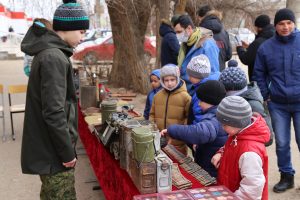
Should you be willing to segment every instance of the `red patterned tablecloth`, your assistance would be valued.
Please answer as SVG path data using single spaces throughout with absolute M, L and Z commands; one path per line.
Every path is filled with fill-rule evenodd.
M 79 133 L 82 142 L 85 148 L 96 176 L 104 194 L 107 200 L 132 200 L 134 195 L 140 194 L 138 190 L 125 170 L 121 169 L 119 164 L 110 153 L 103 145 L 103 144 L 98 142 L 97 138 L 91 133 L 86 122 L 85 122 L 83 114 L 79 111 L 78 117 Z M 181 173 L 188 179 L 193 183 L 192 188 L 196 188 L 203 187 L 196 179 L 182 169 L 180 169 Z M 177 188 L 173 186 L 172 190 L 177 190 Z

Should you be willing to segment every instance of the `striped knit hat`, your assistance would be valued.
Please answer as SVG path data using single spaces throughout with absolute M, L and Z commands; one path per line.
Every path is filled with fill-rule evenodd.
M 243 98 L 239 96 L 228 96 L 222 100 L 217 109 L 216 118 L 223 124 L 238 128 L 244 128 L 251 124 L 252 110 L 250 104 Z
M 89 29 L 89 19 L 87 14 L 83 8 L 79 3 L 76 3 L 76 0 L 63 0 L 63 4 L 59 6 L 56 10 L 54 14 L 53 23 L 53 29 L 56 31 L 67 31 L 80 30 L 84 30 Z
M 187 70 L 186 71 L 189 76 L 200 79 L 201 80 L 209 76 L 211 69 L 210 62 L 207 56 L 203 54 L 200 54 L 200 55 L 193 57 L 190 62 L 189 62 L 187 66 Z

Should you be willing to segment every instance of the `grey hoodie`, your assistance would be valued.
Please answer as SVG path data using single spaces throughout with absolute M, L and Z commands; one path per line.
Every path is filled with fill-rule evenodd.
M 256 82 L 250 82 L 247 86 L 247 90 L 244 92 L 238 95 L 239 96 L 240 96 L 247 100 L 251 107 L 253 112 L 256 112 L 260 114 L 265 120 L 269 128 L 271 133 L 273 132 L 270 115 L 266 107 L 264 107 L 263 102 L 264 104 L 263 98 L 259 89 Z

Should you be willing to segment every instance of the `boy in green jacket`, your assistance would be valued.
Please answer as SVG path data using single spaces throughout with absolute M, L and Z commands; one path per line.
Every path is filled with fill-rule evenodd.
M 21 155 L 21 162 L 22 172 L 26 174 L 39 174 L 42 183 L 40 195 L 40 199 L 76 199 L 74 172 L 74 167 L 76 163 L 76 158 L 75 145 L 78 137 L 77 122 L 77 100 L 72 76 L 73 70 L 69 57 L 73 55 L 73 48 L 79 44 L 83 37 L 85 30 L 89 28 L 89 20 L 87 14 L 76 0 L 64 0 L 64 4 L 60 5 L 55 11 L 53 21 L 53 31 L 48 29 L 41 23 L 37 21 L 31 26 L 23 40 L 21 46 L 22 51 L 27 54 L 34 57 L 32 63 L 27 92 Z

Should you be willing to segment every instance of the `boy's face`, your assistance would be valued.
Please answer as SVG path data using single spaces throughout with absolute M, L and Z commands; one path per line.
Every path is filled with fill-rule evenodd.
M 200 100 L 199 105 L 201 108 L 201 110 L 205 111 L 209 108 L 213 106 L 213 105 L 207 103 L 203 101 L 201 101 Z
M 238 128 L 234 127 L 224 124 L 222 124 L 222 126 L 224 130 L 229 136 L 233 136 L 237 134 L 237 133 L 241 131 L 241 128 Z
M 159 88 L 160 86 L 160 81 L 158 77 L 154 75 L 151 75 L 150 78 L 151 85 L 153 89 Z
M 64 39 L 71 47 L 75 48 L 82 40 L 84 36 L 85 30 L 77 30 L 73 31 L 64 31 Z
M 177 77 L 173 76 L 167 76 L 163 77 L 163 82 L 164 84 L 169 90 L 174 89 L 174 88 L 177 84 Z
M 189 80 L 190 80 L 192 84 L 196 84 L 200 82 L 201 80 L 197 78 L 195 78 L 191 76 L 189 76 Z

